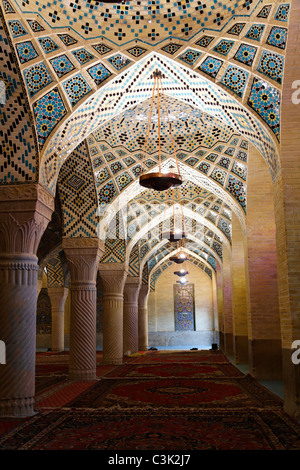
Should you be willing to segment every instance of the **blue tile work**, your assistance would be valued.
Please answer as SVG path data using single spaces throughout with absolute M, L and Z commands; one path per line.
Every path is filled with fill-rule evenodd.
M 219 167 L 220 166 L 226 169 L 228 169 L 230 165 L 231 161 L 231 159 L 226 157 L 221 157 L 218 161 L 217 163 Z
M 243 164 L 236 161 L 235 161 L 231 170 L 231 172 L 235 174 L 241 178 L 245 181 L 246 181 L 247 175 L 247 166 Z
M 92 45 L 92 46 L 96 51 L 98 54 L 103 55 L 111 51 L 112 49 L 112 48 L 103 43 L 99 43 L 99 44 Z
M 249 75 L 249 73 L 242 69 L 230 65 L 227 68 L 223 76 L 222 75 L 221 83 L 238 95 L 239 97 L 243 97 L 246 85 Z
M 92 90 L 88 83 L 87 82 L 80 73 L 76 75 L 63 83 L 63 86 L 70 101 L 72 106 L 76 105 L 80 100 Z
M 108 263 L 125 262 L 126 248 L 125 240 L 121 239 L 114 239 L 106 238 L 105 243 L 105 252 L 101 259 L 100 258 L 100 263 Z
M 204 104 L 212 115 L 218 115 L 219 119 L 230 124 L 234 129 L 239 129 L 242 134 L 247 132 L 247 137 L 262 153 L 274 176 L 278 170 L 278 161 L 272 139 L 266 130 L 255 116 L 228 94 L 225 93 L 217 96 L 214 86 L 198 73 L 189 69 L 184 69 L 182 65 L 164 56 L 158 56 L 154 53 L 141 58 L 138 62 L 121 74 L 117 81 L 111 81 L 94 95 L 91 99 L 86 102 L 86 106 L 80 112 L 76 111 L 68 123 L 68 135 L 70 140 L 73 133 L 77 136 L 84 137 L 87 119 L 91 119 L 96 109 L 105 109 L 104 113 L 99 113 L 95 116 L 93 132 L 100 128 L 100 124 L 105 128 L 104 122 L 109 119 L 115 119 L 117 111 L 129 109 L 127 93 L 122 95 L 120 83 L 125 83 L 132 98 L 130 106 L 141 99 L 141 93 L 147 99 L 151 92 L 147 86 L 149 77 L 153 69 L 160 65 L 167 77 L 169 89 L 168 93 L 175 97 L 180 95 L 181 101 L 187 103 L 192 98 L 195 103 L 195 108 Z M 53 138 L 50 145 L 57 146 L 61 140 L 65 144 L 66 137 L 59 131 Z M 48 186 L 52 188 L 53 171 L 47 171 Z M 207 146 L 207 136 L 203 135 L 198 147 Z M 124 145 L 116 136 L 114 147 Z M 114 96 L 118 96 L 117 105 L 116 100 Z M 229 139 L 219 139 L 224 142 Z M 178 84 L 178 77 L 182 80 Z M 135 90 L 139 90 L 138 97 Z M 152 154 L 155 156 L 155 147 Z M 139 151 L 140 146 L 134 150 Z M 187 95 L 187 87 L 189 92 Z
M 260 41 L 264 31 L 265 27 L 265 25 L 261 24 L 253 24 L 247 33 L 245 37 L 256 41 Z
M 122 170 L 124 170 L 124 166 L 118 161 L 115 162 L 110 164 L 109 166 L 112 173 L 114 175 L 121 171 Z
M 65 46 L 68 46 L 76 44 L 78 41 L 74 38 L 68 34 L 58 34 L 59 39 L 63 42 Z
M 46 67 L 43 63 L 39 63 L 41 64 L 36 64 L 24 70 L 23 72 L 25 80 L 30 97 L 34 96 L 38 92 L 48 85 L 53 81 Z
M 133 57 L 137 58 L 143 55 L 143 54 L 147 52 L 147 49 L 143 48 L 140 46 L 134 46 L 134 47 L 127 49 L 127 53 L 128 51 Z
M 57 2 L 57 0 L 49 0 L 46 5 L 42 0 L 29 1 L 31 0 L 15 0 L 22 15 L 34 16 L 39 15 L 47 25 L 55 31 L 59 28 L 74 32 L 82 38 L 99 39 L 104 37 L 112 44 L 118 45 L 128 44 L 140 39 L 145 44 L 157 45 L 169 40 L 187 40 L 193 38 L 203 29 L 221 31 L 236 17 L 248 18 L 257 14 L 256 7 L 260 0 L 233 0 L 229 2 L 225 0 L 211 0 L 207 2 L 193 1 L 184 2 L 173 0 L 146 2 L 126 2 L 122 4 L 115 4 L 108 7 L 105 3 L 92 0 L 78 0 L 67 2 Z M 238 25 L 234 25 L 234 32 L 238 29 Z
M 160 49 L 164 51 L 171 55 L 174 55 L 182 46 L 181 44 L 171 43 L 168 44 Z
M 22 24 L 19 20 L 9 20 L 8 23 L 11 33 L 12 37 L 14 38 L 18 38 L 24 36 L 28 34 L 26 30 Z
M 211 56 L 208 56 L 202 63 L 202 64 L 197 68 L 213 78 L 215 78 L 217 75 L 220 69 L 223 64 L 223 61 L 215 58 Z
M 6 98 L 5 103 L 0 103 L 0 182 L 4 184 L 25 183 L 37 181 L 39 164 L 37 143 L 35 137 L 34 122 L 31 113 L 21 75 L 17 63 L 17 58 L 9 38 L 9 33 L 3 23 L 2 17 L 0 13 L 0 79 L 6 83 Z
M 111 202 L 118 193 L 117 189 L 112 181 L 110 181 L 101 187 L 98 193 L 99 197 L 99 201 L 100 205 L 104 204 L 105 205 Z
M 236 158 L 246 163 L 247 163 L 247 153 L 243 151 L 239 150 L 237 153 L 237 154 Z
M 65 281 L 62 263 L 61 260 L 59 252 L 55 257 L 51 258 L 47 264 L 46 269 L 47 267 L 47 287 L 64 287 L 65 283 Z
M 267 19 L 269 15 L 272 8 L 272 5 L 267 5 L 263 7 L 258 14 L 257 17 Z
M 116 177 L 116 180 L 118 187 L 120 191 L 130 184 L 133 180 L 133 179 L 128 172 L 123 172 L 122 174 Z
M 120 70 L 132 62 L 131 60 L 130 60 L 126 57 L 120 54 L 117 54 L 107 59 L 114 68 L 119 71 Z
M 234 44 L 234 41 L 226 40 L 224 39 L 217 43 L 217 45 L 213 48 L 213 52 L 214 51 L 225 56 L 227 56 L 231 50 Z
M 281 49 L 285 49 L 286 48 L 287 36 L 287 29 L 281 27 L 273 26 L 267 39 L 267 44 Z
M 135 163 L 135 159 L 129 156 L 129 157 L 124 158 L 123 162 L 129 167 Z
M 220 184 L 223 185 L 225 181 L 227 173 L 223 170 L 217 168 L 216 167 L 210 175 L 211 178 Z
M 247 44 L 241 44 L 238 49 L 234 57 L 234 59 L 246 65 L 251 66 L 255 57 L 257 49 L 257 48 L 254 47 Z
M 246 201 L 247 197 L 246 192 L 246 185 L 241 181 L 232 175 L 229 175 L 228 183 L 227 184 L 227 188 L 226 188 L 233 196 L 241 206 L 245 213 L 246 213 Z
M 228 34 L 237 35 L 237 36 L 240 35 L 244 28 L 246 24 L 247 23 L 237 23 L 231 27 L 227 32 Z
M 231 228 L 231 223 L 227 220 L 222 217 L 220 217 L 218 221 L 217 227 L 221 230 L 228 239 L 231 244 L 232 237 Z
M 212 36 L 207 36 L 205 35 L 199 39 L 195 44 L 205 48 L 209 46 L 211 42 L 216 38 Z
M 94 60 L 94 54 L 93 56 L 90 52 L 83 48 L 71 52 L 81 65 L 83 65 L 92 60 L 93 58 Z
M 213 153 L 210 154 L 205 158 L 210 161 L 215 162 L 215 161 L 218 157 L 218 155 Z
M 202 54 L 202 53 L 196 50 L 192 49 L 188 49 L 182 54 L 177 58 L 191 66 L 192 66 Z
M 140 265 L 139 252 L 139 248 L 138 244 L 135 244 L 130 254 L 128 272 L 128 276 L 133 277 L 138 277 L 140 273 Z
M 45 29 L 38 21 L 34 20 L 27 20 L 29 25 L 33 32 L 37 32 L 44 31 Z
M 277 137 L 278 141 L 280 140 L 280 95 L 279 91 L 264 81 L 260 79 L 254 78 L 252 87 L 248 102 L 249 106 L 253 108 L 269 126 Z
M 50 59 L 50 62 L 57 76 L 60 78 L 62 77 L 71 71 L 75 69 L 75 67 L 73 64 L 65 54 L 62 55 L 54 58 L 55 59 Z
M 112 75 L 110 71 L 101 63 L 87 69 L 88 72 L 93 79 L 97 85 L 99 85 Z
M 223 260 L 223 249 L 222 245 L 215 240 L 214 240 L 212 244 L 212 249 L 214 250 L 221 260 Z
M 280 84 L 282 83 L 284 67 L 284 56 L 268 51 L 264 50 L 261 56 L 261 58 L 257 68 L 259 72 L 276 81 L 276 82 Z
M 31 41 L 24 41 L 26 42 L 16 44 L 16 48 L 17 54 L 21 64 L 23 64 L 38 57 L 38 53 L 33 45 Z
M 104 167 L 99 171 L 97 171 L 95 177 L 96 175 L 96 180 L 97 186 L 100 186 L 106 181 L 110 178 L 110 174 L 106 167 Z
M 205 162 L 201 162 L 197 169 L 206 174 L 209 172 L 211 165 Z
M 55 127 L 67 113 L 66 109 L 59 91 L 57 87 L 46 94 L 41 98 L 33 104 L 33 109 L 37 125 L 35 126 L 37 127 L 38 141 L 41 148 L 44 145 L 46 140 L 51 132 Z
M 15 11 L 12 6 L 7 0 L 3 0 L 3 4 L 4 10 L 6 14 L 15 13 Z
M 62 206 L 64 225 L 64 231 L 63 236 L 70 237 L 97 237 L 97 226 L 98 222 L 97 213 L 98 207 L 96 189 L 94 181 L 94 175 L 85 142 L 82 142 L 65 161 L 60 170 L 58 181 L 58 189 Z
M 44 37 L 42 38 L 38 38 L 38 40 L 42 48 L 46 54 L 50 53 L 59 49 L 59 46 L 49 37 Z
M 227 141 L 232 137 L 232 130 L 221 124 L 213 124 L 210 117 L 205 116 L 199 111 L 184 103 L 178 103 L 178 101 L 166 96 L 166 102 L 169 113 L 180 114 L 181 116 L 172 127 L 172 136 L 173 136 L 178 159 L 185 159 L 189 155 L 181 151 L 181 149 L 189 152 L 205 146 L 211 147 L 217 142 L 216 135 L 216 129 L 218 126 L 218 140 Z M 105 141 L 113 147 L 122 144 L 129 152 L 143 150 L 145 136 L 147 129 L 147 119 L 136 125 L 135 115 L 146 115 L 151 103 L 149 99 L 117 117 L 112 119 L 109 123 L 104 125 L 94 133 L 96 141 Z M 167 121 L 161 124 L 161 137 L 163 140 L 163 147 L 164 153 L 173 154 L 173 146 L 170 136 Z M 157 129 L 153 128 L 148 137 L 149 151 L 157 152 Z M 202 125 L 199 121 L 199 116 L 205 122 L 206 126 L 205 133 L 198 128 Z M 144 159 L 143 152 L 140 159 Z M 134 157 L 138 157 L 137 153 Z
M 274 17 L 274 19 L 278 21 L 287 22 L 289 17 L 290 8 L 290 4 L 288 3 L 281 5 L 278 8 Z
M 185 159 L 185 163 L 191 166 L 195 166 L 199 161 L 199 159 L 195 157 L 189 157 L 186 161 Z

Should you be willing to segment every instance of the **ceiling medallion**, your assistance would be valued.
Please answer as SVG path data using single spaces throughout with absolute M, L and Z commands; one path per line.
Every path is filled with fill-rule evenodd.
M 159 171 L 157 172 L 144 173 L 140 175 L 139 182 L 141 186 L 158 191 L 165 191 L 173 187 L 181 186 L 182 182 L 182 178 L 180 174 L 178 162 L 176 154 L 174 140 L 172 136 L 171 127 L 165 98 L 162 85 L 162 73 L 157 69 L 153 74 L 154 81 L 152 93 L 152 98 L 149 113 L 147 134 L 145 140 L 144 152 L 143 171 L 145 170 L 146 151 L 151 124 L 155 91 L 157 91 L 157 114 L 158 136 L 159 169 Z M 177 167 L 177 173 L 170 171 L 163 172 L 161 166 L 162 157 L 161 156 L 161 130 L 160 126 L 161 120 L 161 115 L 160 102 L 161 96 L 165 107 L 171 140 L 172 142 L 174 155 Z

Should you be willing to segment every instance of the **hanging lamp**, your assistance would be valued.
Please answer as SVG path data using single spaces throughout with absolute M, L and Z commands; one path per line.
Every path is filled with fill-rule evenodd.
M 173 188 L 172 191 L 172 201 L 173 213 L 172 226 L 171 230 L 162 233 L 162 238 L 168 239 L 172 243 L 187 238 L 187 234 L 184 215 L 180 197 L 180 188 Z M 176 190 L 177 196 L 177 202 L 179 205 L 179 214 L 175 212 L 175 199 L 174 194 Z
M 182 278 L 178 281 L 175 282 L 182 284 L 185 284 L 189 281 L 187 279 L 183 277 L 184 278 Z
M 178 245 L 179 243 L 176 254 L 170 257 L 170 260 L 176 263 L 177 264 L 181 264 L 188 260 L 188 258 L 184 250 L 185 239 L 181 239 L 183 240 L 179 240 Z
M 174 274 L 180 277 L 186 276 L 186 275 L 190 273 L 183 268 L 181 270 L 177 271 L 174 272 Z
M 148 128 L 145 142 L 144 151 L 143 170 L 145 170 L 146 148 L 149 137 L 155 92 L 157 89 L 157 107 L 158 129 L 158 142 L 159 164 L 159 171 L 141 174 L 139 180 L 140 185 L 146 188 L 158 191 L 163 191 L 182 184 L 182 178 L 180 174 L 175 148 L 175 146 L 171 131 L 171 125 L 169 119 L 168 112 L 162 86 L 162 73 L 157 69 L 153 74 L 154 82 L 152 93 L 152 97 L 148 120 Z M 177 165 L 177 173 L 169 172 L 166 173 L 162 172 L 161 163 L 161 132 L 160 125 L 161 121 L 160 98 L 160 94 L 161 94 L 165 105 L 168 121 L 169 130 L 171 138 L 175 160 Z

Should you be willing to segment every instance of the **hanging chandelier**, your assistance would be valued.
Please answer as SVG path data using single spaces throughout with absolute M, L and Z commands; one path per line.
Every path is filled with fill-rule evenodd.
M 179 240 L 176 254 L 170 257 L 170 260 L 176 263 L 177 264 L 181 264 L 188 260 L 187 254 L 185 253 L 184 248 L 185 243 L 185 239 L 181 239 L 183 240 Z
M 181 203 L 180 194 L 180 188 L 173 188 L 172 191 L 172 199 L 173 217 L 172 217 L 170 230 L 167 230 L 162 233 L 162 238 L 168 239 L 170 243 L 171 242 L 176 242 L 183 239 L 187 238 L 187 233 L 185 224 L 185 220 L 183 212 L 183 208 Z M 177 203 L 178 205 L 176 209 L 175 205 L 175 190 L 177 193 Z
M 162 85 L 162 73 L 157 69 L 153 74 L 154 81 L 152 93 L 152 98 L 149 113 L 147 134 L 145 139 L 143 169 L 145 169 L 146 149 L 148 142 L 151 124 L 155 91 L 157 91 L 157 114 L 158 136 L 159 171 L 141 174 L 139 180 L 140 185 L 146 188 L 160 191 L 164 191 L 173 187 L 180 186 L 182 183 L 182 178 L 180 174 L 178 162 L 176 154 L 174 141 L 171 130 L 171 126 Z M 166 172 L 162 172 L 161 161 L 162 161 L 161 152 L 161 130 L 160 126 L 161 122 L 161 108 L 160 110 L 161 95 L 164 103 L 167 116 L 169 130 L 173 148 L 174 155 L 177 167 L 177 173 L 173 173 L 172 171 Z
M 182 284 L 185 284 L 189 281 L 187 279 L 183 277 L 184 278 L 182 278 L 178 281 L 175 282 Z
M 177 271 L 174 272 L 174 274 L 180 277 L 187 276 L 185 275 L 189 274 L 189 272 L 183 268 L 181 270 Z

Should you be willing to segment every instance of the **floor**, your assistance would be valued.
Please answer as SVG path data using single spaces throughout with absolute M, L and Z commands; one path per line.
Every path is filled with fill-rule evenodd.
M 284 397 L 284 391 L 283 382 L 281 381 L 259 381 L 259 382 L 273 393 L 283 399 Z M 249 374 L 249 368 L 248 364 L 235 364 L 233 356 L 232 356 L 227 355 L 229 356 L 227 356 L 231 363 L 235 365 L 238 369 L 245 374 Z M 182 346 L 178 345 L 176 346 L 158 346 L 157 349 L 160 350 L 187 350 L 187 346 Z M 47 349 L 38 348 L 37 352 L 47 351 Z M 64 349 L 68 350 L 68 348 Z M 156 346 L 151 346 L 154 347 Z

